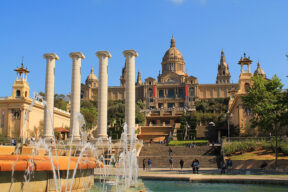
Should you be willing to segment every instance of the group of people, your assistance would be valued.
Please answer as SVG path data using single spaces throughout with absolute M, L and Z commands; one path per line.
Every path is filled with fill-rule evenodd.
M 226 173 L 226 167 L 227 169 L 227 173 L 230 174 L 232 173 L 232 161 L 230 158 L 226 160 L 228 161 L 225 163 L 225 160 L 221 161 L 220 164 L 220 168 L 221 172 L 219 173 L 224 174 Z
M 193 161 L 191 165 L 193 172 L 193 173 L 197 173 L 198 175 L 199 170 L 199 166 L 200 164 L 198 159 L 197 159 L 193 160 Z M 173 170 L 173 161 L 172 152 L 173 152 L 171 148 L 170 147 L 168 151 L 169 157 L 169 162 L 170 170 Z M 146 170 L 146 160 L 144 157 L 142 164 L 143 162 L 142 166 L 144 171 L 147 170 L 151 170 L 151 168 L 152 162 L 150 158 L 148 160 L 148 167 Z M 180 163 L 180 165 L 181 171 L 183 169 L 184 165 L 184 161 L 182 158 L 179 163 Z
M 148 169 L 147 170 L 151 170 L 151 168 L 152 162 L 150 158 L 148 160 Z M 143 162 L 143 170 L 146 170 L 146 159 L 144 157 Z
M 197 173 L 198 175 L 199 170 L 199 166 L 200 164 L 198 159 L 197 159 L 193 160 L 193 161 L 191 165 L 193 172 L 193 173 Z M 143 161 L 143 165 L 142 166 L 144 171 L 147 170 L 151 170 L 151 168 L 152 162 L 150 158 L 148 160 L 148 167 L 146 170 L 146 160 L 144 157 Z M 172 155 L 169 159 L 170 170 L 173 170 L 173 158 Z M 184 161 L 182 158 L 179 163 L 180 163 L 180 165 L 181 171 L 183 169 L 184 165 Z

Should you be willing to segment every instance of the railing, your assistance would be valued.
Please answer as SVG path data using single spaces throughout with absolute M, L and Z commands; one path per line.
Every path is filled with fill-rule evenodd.
M 70 113 L 64 110 L 54 107 L 54 110 L 65 114 L 70 115 Z
M 172 125 L 170 124 L 147 124 L 149 125 L 144 125 L 140 127 L 158 127 L 156 126 L 160 127 L 158 126 L 164 127 L 162 126 L 167 127 L 172 127 Z
M 186 109 L 183 107 L 176 107 L 178 108 L 172 107 L 174 108 L 163 108 L 159 109 L 161 108 L 151 109 L 147 109 L 141 110 L 141 112 L 145 112 L 156 111 L 165 111 L 163 112 L 168 111 L 183 111 Z M 187 108 L 186 110 L 188 110 Z

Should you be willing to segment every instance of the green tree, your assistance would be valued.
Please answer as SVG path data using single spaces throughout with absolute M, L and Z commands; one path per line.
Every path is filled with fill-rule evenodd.
M 65 99 L 65 95 L 63 94 L 55 94 L 54 99 L 54 105 L 55 107 L 66 111 L 67 106 L 68 102 L 63 99 Z
M 94 127 L 97 123 L 97 107 L 97 102 L 86 100 L 81 100 L 81 107 L 80 111 L 81 113 L 84 117 L 86 121 L 86 125 L 87 129 L 90 129 Z
M 253 83 L 252 87 L 248 90 L 248 94 L 242 97 L 244 105 L 249 108 L 253 112 L 253 116 L 251 120 L 251 126 L 254 127 L 258 126 L 262 130 L 267 133 L 272 133 L 275 137 L 276 144 L 275 153 L 275 168 L 277 168 L 278 150 L 278 135 L 284 125 L 287 125 L 287 97 L 285 98 L 286 94 L 282 92 L 283 85 L 278 77 L 275 74 L 271 80 L 265 79 L 260 76 L 256 76 L 252 77 Z

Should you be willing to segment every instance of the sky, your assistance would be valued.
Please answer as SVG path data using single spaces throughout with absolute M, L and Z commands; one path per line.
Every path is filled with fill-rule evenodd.
M 251 68 L 254 73 L 258 60 L 269 78 L 276 74 L 282 81 L 286 88 L 288 84 L 288 58 L 284 55 L 288 54 L 288 0 L 282 0 L 145 0 L 51 0 L 47 1 L 31 0 L 0 0 L 0 7 L 0 97 L 11 96 L 13 83 L 16 78 L 16 73 L 12 70 L 21 64 L 22 57 L 24 57 L 24 66 L 30 70 L 28 78 L 31 93 L 45 91 L 45 78 L 46 62 L 42 54 L 49 53 L 57 53 L 60 58 L 56 63 L 55 74 L 55 93 L 69 94 L 71 89 L 72 60 L 69 56 L 70 52 L 82 52 L 86 58 L 82 61 L 81 76 L 83 84 L 89 74 L 92 66 L 98 78 L 99 61 L 95 54 L 99 50 L 109 50 L 112 56 L 108 65 L 108 80 L 110 86 L 119 86 L 121 73 L 125 58 L 122 53 L 125 49 L 135 49 L 140 56 L 136 59 L 136 74 L 139 69 L 143 80 L 149 77 L 157 78 L 161 67 L 162 58 L 169 47 L 172 34 L 174 34 L 176 46 L 181 52 L 186 63 L 185 70 L 191 75 L 197 77 L 200 84 L 212 84 L 216 82 L 217 69 L 220 59 L 221 49 L 225 51 L 226 60 L 230 68 L 232 82 L 237 84 L 241 67 L 237 64 L 244 51 L 253 61 Z

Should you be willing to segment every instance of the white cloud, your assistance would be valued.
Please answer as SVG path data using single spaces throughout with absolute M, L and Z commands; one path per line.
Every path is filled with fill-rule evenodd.
M 168 0 L 171 2 L 176 4 L 180 4 L 184 3 L 185 0 Z M 195 0 L 197 1 L 204 5 L 205 5 L 207 0 Z
M 177 4 L 181 4 L 185 1 L 183 0 L 169 0 L 172 2 Z

